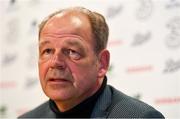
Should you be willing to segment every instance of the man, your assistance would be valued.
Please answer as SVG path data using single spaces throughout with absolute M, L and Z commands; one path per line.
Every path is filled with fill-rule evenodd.
M 164 118 L 162 114 L 150 106 L 142 102 L 127 96 L 114 88 L 106 84 L 107 80 L 106 73 L 108 69 L 110 57 L 110 54 L 106 47 L 108 39 L 108 27 L 105 20 L 103 16 L 98 13 L 89 10 L 85 8 L 79 7 L 74 7 L 61 10 L 52 14 L 46 19 L 41 23 L 39 33 L 39 73 L 41 85 L 44 92 L 50 99 L 46 102 L 33 110 L 19 117 L 22 118 L 98 118 L 96 117 L 105 118 L 154 118 L 152 117 L 160 118 Z

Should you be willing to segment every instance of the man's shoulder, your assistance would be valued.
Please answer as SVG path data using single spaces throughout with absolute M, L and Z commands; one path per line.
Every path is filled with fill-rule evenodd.
M 49 101 L 47 101 L 45 102 L 34 109 L 28 112 L 27 112 L 24 114 L 18 117 L 19 118 L 39 118 L 48 117 L 52 115 L 52 113 L 49 106 Z
M 116 117 L 133 118 L 131 117 L 140 118 L 151 118 L 155 117 L 157 118 L 161 118 L 164 116 L 161 113 L 151 106 L 139 100 L 129 96 L 119 91 L 111 86 L 107 86 L 110 88 L 111 94 L 112 97 L 110 98 L 112 99 L 111 104 L 108 110 L 109 112 L 109 117 Z

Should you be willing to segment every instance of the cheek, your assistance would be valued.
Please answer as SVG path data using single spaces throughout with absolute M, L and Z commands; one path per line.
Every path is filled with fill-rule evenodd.
M 89 62 L 93 62 L 88 60 L 85 62 L 86 61 L 79 63 L 75 64 L 71 64 L 71 68 L 70 69 L 73 77 L 75 81 L 75 84 L 79 87 L 80 85 L 80 87 L 84 85 L 88 85 L 88 83 L 95 82 L 95 81 L 97 77 L 97 68 L 95 63 L 93 64 Z
M 44 80 L 45 78 L 45 76 L 48 70 L 48 63 L 43 62 L 39 62 L 39 74 L 40 80 Z

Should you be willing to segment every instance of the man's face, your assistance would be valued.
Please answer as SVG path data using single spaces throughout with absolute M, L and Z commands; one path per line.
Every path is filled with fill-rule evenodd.
M 61 14 L 56 15 L 49 20 L 41 31 L 39 43 L 39 72 L 40 80 L 43 90 L 47 96 L 53 100 L 60 101 L 65 101 L 72 100 L 79 101 L 93 94 L 99 87 L 98 81 L 99 63 L 98 58 L 95 53 L 93 44 L 94 44 L 92 37 L 90 24 L 88 20 L 85 16 L 81 15 L 68 14 L 64 13 L 59 13 Z

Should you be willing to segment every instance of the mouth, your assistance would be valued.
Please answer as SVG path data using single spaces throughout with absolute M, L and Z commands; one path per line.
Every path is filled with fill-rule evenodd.
M 57 85 L 55 86 L 59 85 L 57 86 L 66 86 L 72 83 L 71 81 L 67 79 L 62 79 L 64 78 L 60 79 L 62 78 L 49 78 L 48 83 L 49 85 L 53 86 Z
M 56 82 L 67 82 L 68 80 L 67 79 L 55 78 L 51 78 L 47 81 Z

